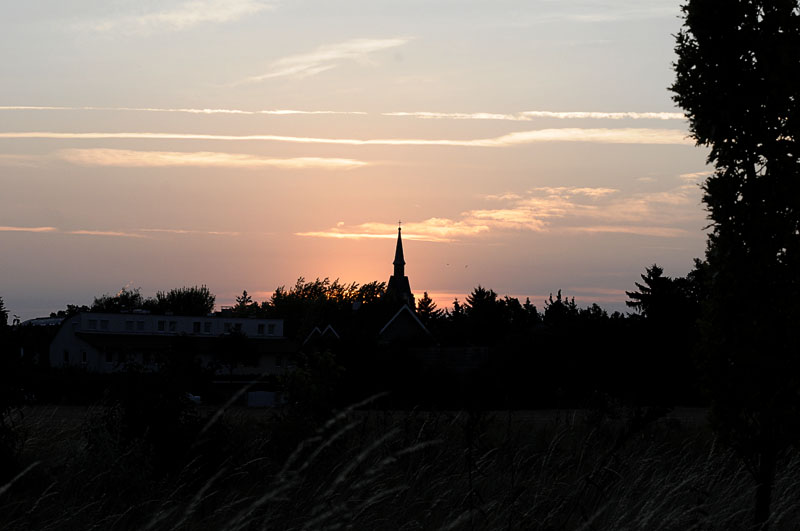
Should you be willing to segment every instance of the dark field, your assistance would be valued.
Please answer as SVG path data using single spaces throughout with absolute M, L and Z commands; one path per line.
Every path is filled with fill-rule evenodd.
M 585 411 L 497 412 L 488 413 L 352 411 L 339 414 L 317 430 L 274 411 L 234 408 L 207 424 L 217 411 L 210 409 L 196 413 L 203 422 L 197 435 L 165 464 L 144 437 L 122 444 L 109 429 L 97 435 L 104 418 L 99 408 L 43 407 L 25 408 L 19 420 L 28 470 L 0 493 L 0 526 L 4 529 L 611 529 L 745 529 L 752 520 L 753 481 L 736 457 L 717 443 L 705 423 L 703 410 L 679 410 L 649 423 L 625 410 L 612 415 Z M 773 529 L 794 529 L 799 521 L 800 458 L 794 454 L 783 456 L 774 499 Z

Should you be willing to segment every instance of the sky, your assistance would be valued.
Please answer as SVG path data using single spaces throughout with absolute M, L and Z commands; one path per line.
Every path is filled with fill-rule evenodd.
M 704 253 L 707 223 L 699 185 L 708 173 L 705 149 L 693 146 L 683 114 L 670 99 L 674 38 L 681 25 L 679 2 L 656 0 L 168 0 L 30 0 L 0 3 L 0 296 L 11 313 L 25 320 L 129 286 L 151 297 L 158 290 L 206 284 L 224 306 L 244 290 L 265 301 L 276 287 L 319 276 L 349 282 L 387 281 L 391 272 L 398 221 L 402 221 L 407 273 L 415 296 L 426 291 L 444 308 L 480 284 L 502 295 L 528 297 L 541 309 L 547 295 L 560 290 L 580 303 L 624 310 L 625 294 L 649 265 L 657 262 L 669 276 L 684 276 Z

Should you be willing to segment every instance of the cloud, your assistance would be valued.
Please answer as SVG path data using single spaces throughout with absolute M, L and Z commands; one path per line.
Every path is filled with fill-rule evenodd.
M 65 149 L 57 152 L 57 156 L 73 164 L 94 166 L 137 167 L 213 167 L 254 168 L 273 167 L 285 169 L 351 169 L 367 165 L 367 162 L 351 159 L 335 158 L 302 157 L 285 159 L 265 158 L 252 155 L 214 152 L 181 152 L 141 151 L 110 149 Z
M 87 229 L 65 230 L 55 227 L 48 226 L 30 227 L 8 226 L 0 226 L 0 232 L 50 233 L 55 233 L 69 235 L 113 237 L 136 238 L 148 238 L 150 233 L 163 233 L 187 235 L 234 236 L 238 236 L 242 233 L 229 231 L 217 231 L 163 228 L 144 228 L 129 230 L 91 230 Z
M 186 229 L 155 228 L 154 228 L 142 228 L 136 230 L 140 232 L 153 233 L 160 233 L 184 235 L 201 235 L 224 236 L 239 236 L 241 232 L 225 231 L 206 231 Z
M 181 3 L 174 7 L 135 15 L 120 16 L 98 20 L 89 23 L 89 27 L 95 31 L 102 32 L 120 32 L 128 34 L 139 33 L 147 34 L 155 30 L 184 30 L 203 23 L 225 23 L 235 21 L 247 16 L 275 7 L 274 2 L 266 2 L 262 0 L 189 0 Z
M 478 112 L 470 113 L 459 113 L 417 111 L 413 112 L 389 112 L 379 113 L 383 116 L 396 117 L 408 117 L 424 119 L 484 120 L 531 121 L 537 118 L 548 118 L 565 120 L 574 119 L 615 120 L 686 120 L 685 114 L 674 112 L 635 112 L 557 111 L 527 111 L 512 113 Z M 23 110 L 46 111 L 103 111 L 205 114 L 264 115 L 366 115 L 370 113 L 360 111 L 274 109 L 262 110 L 254 110 L 219 108 L 163 108 L 141 107 L 53 106 L 0 106 L 0 111 L 19 111 Z
M 521 114 L 507 114 L 483 112 L 471 113 L 456 113 L 434 112 L 418 111 L 416 112 L 390 112 L 382 113 L 383 116 L 404 117 L 411 117 L 425 119 L 444 119 L 467 120 L 497 120 L 520 121 L 529 121 L 529 118 Z
M 0 111 L 19 111 L 23 110 L 46 111 L 56 110 L 75 111 L 97 111 L 130 112 L 175 113 L 180 113 L 208 115 L 219 114 L 246 115 L 366 115 L 366 112 L 356 111 L 314 110 L 278 109 L 264 110 L 251 110 L 216 108 L 160 108 L 138 107 L 107 107 L 85 106 L 74 107 L 58 106 L 0 106 Z
M 395 146 L 445 146 L 468 147 L 504 147 L 529 144 L 556 142 L 578 142 L 612 144 L 695 145 L 684 130 L 668 129 L 625 128 L 616 129 L 598 128 L 556 128 L 514 132 L 497 137 L 467 140 L 435 139 L 360 139 L 303 137 L 276 135 L 228 135 L 212 134 L 131 132 L 111 133 L 89 132 L 85 133 L 67 132 L 8 132 L 0 133 L 0 138 L 31 139 L 131 139 L 265 141 L 296 143 L 365 146 L 372 145 Z
M 509 231 L 584 233 L 590 234 L 605 233 L 629 234 L 653 237 L 674 238 L 688 235 L 696 223 L 701 219 L 697 186 L 684 184 L 675 188 L 660 192 L 623 194 L 620 190 L 603 187 L 538 187 L 523 193 L 486 196 L 487 200 L 504 202 L 499 208 L 465 210 L 458 219 L 434 218 L 404 226 L 403 236 L 409 239 L 445 242 Z M 303 236 L 352 239 L 369 238 L 395 238 L 395 225 L 382 223 L 364 223 L 350 227 L 339 224 L 328 230 L 298 233 Z
M 387 39 L 353 39 L 339 43 L 321 46 L 307 53 L 288 56 L 274 61 L 267 72 L 263 74 L 246 78 L 239 83 L 257 82 L 272 78 L 282 77 L 305 78 L 334 68 L 345 61 L 355 61 L 364 62 L 374 53 L 403 45 L 408 42 L 409 38 L 389 38 Z
M 698 172 L 686 173 L 679 175 L 679 179 L 689 182 L 697 182 L 706 178 L 712 175 L 714 171 L 700 171 Z
M 57 232 L 58 228 L 46 226 L 34 227 L 29 227 L 7 226 L 0 226 L 0 232 L 27 232 L 34 233 Z
M 409 240 L 440 242 L 450 242 L 466 236 L 472 236 L 489 231 L 490 227 L 484 224 L 467 221 L 458 221 L 442 218 L 430 218 L 420 222 L 403 223 L 403 238 Z M 345 239 L 391 239 L 396 238 L 397 225 L 375 222 L 369 222 L 351 227 L 346 227 L 339 224 L 335 227 L 324 231 L 301 232 L 295 234 L 300 236 Z
M 597 119 L 618 120 L 629 119 L 638 120 L 642 119 L 659 120 L 686 120 L 684 113 L 668 112 L 583 112 L 577 111 L 563 112 L 541 111 L 526 111 L 521 113 L 524 116 L 531 118 L 583 119 Z
M 633 226 L 595 226 L 591 227 L 575 227 L 566 229 L 566 231 L 588 233 L 614 233 L 631 234 L 645 236 L 651 236 L 667 238 L 671 238 L 683 236 L 687 234 L 686 229 L 665 227 Z
M 146 238 L 144 235 L 132 232 L 115 231 L 95 230 L 73 230 L 69 231 L 64 231 L 65 234 L 77 235 L 96 236 L 124 237 L 129 238 Z
M 466 113 L 451 113 L 418 111 L 416 112 L 395 112 L 381 113 L 385 116 L 412 117 L 426 119 L 486 120 L 529 121 L 538 118 L 570 119 L 637 120 L 647 119 L 652 120 L 686 120 L 684 113 L 666 112 L 589 112 L 575 111 L 565 112 L 543 111 L 529 111 L 507 114 L 486 112 Z

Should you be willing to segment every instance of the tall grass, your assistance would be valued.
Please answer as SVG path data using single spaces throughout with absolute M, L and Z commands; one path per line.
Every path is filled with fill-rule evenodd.
M 199 435 L 184 464 L 167 475 L 152 470 L 145 441 L 133 442 L 121 453 L 111 441 L 106 449 L 86 443 L 86 424 L 96 417 L 76 409 L 39 408 L 26 411 L 23 435 L 25 464 L 39 463 L 0 488 L 0 529 L 51 529 L 246 530 L 257 529 L 627 529 L 669 530 L 746 529 L 750 522 L 754 486 L 749 475 L 731 452 L 717 444 L 705 425 L 664 419 L 640 426 L 622 418 L 593 418 L 581 412 L 400 412 L 347 409 L 318 427 L 266 411 L 235 409 L 223 413 Z M 772 525 L 773 529 L 796 529 L 800 520 L 800 454 L 784 454 L 776 487 Z

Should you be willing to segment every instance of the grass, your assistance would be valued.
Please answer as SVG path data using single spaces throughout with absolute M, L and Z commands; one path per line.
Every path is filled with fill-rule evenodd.
M 247 530 L 256 529 L 559 529 L 672 530 L 747 529 L 751 519 L 754 485 L 737 458 L 719 445 L 701 421 L 662 419 L 636 430 L 626 418 L 597 417 L 581 412 L 406 412 L 345 410 L 314 430 L 304 423 L 264 410 L 231 409 L 222 415 L 185 450 L 185 463 L 166 474 L 153 469 L 144 440 L 120 446 L 110 440 L 107 446 L 87 444 L 87 431 L 96 420 L 97 411 L 78 408 L 37 407 L 23 411 L 23 473 L 0 489 L 0 529 L 57 529 Z M 772 529 L 795 529 L 800 521 L 800 454 L 783 455 L 774 498 Z

